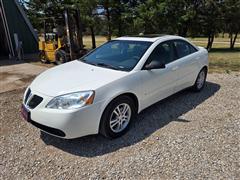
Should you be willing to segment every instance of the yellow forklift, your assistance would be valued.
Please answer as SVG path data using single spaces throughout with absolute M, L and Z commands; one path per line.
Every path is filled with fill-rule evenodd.
M 58 19 L 53 17 L 47 18 L 42 19 L 43 23 L 44 32 L 39 37 L 39 48 L 40 54 L 39 52 L 40 59 L 42 63 L 52 62 L 53 63 L 60 64 L 79 58 L 87 53 L 87 51 L 84 47 L 82 40 L 82 33 L 81 28 L 79 24 L 81 19 L 77 16 L 79 18 L 74 22 L 74 17 L 69 15 L 69 11 L 68 9 L 64 11 L 64 18 Z M 74 11 L 78 16 L 78 11 Z M 58 22 L 66 22 L 64 24 Z

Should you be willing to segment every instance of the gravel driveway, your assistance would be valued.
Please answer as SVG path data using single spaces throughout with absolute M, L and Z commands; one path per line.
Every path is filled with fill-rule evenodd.
M 0 93 L 1 93 L 14 90 L 21 87 L 26 87 L 28 83 L 32 81 L 34 77 L 47 69 L 48 69 L 48 67 L 30 64 L 28 63 L 21 63 L 21 61 L 20 60 L 19 64 L 13 64 L 5 65 L 0 60 Z M 12 61 L 15 63 L 16 63 L 16 61 L 10 60 L 4 60 L 4 62 Z
M 106 179 L 183 179 L 240 179 L 240 73 L 232 74 L 210 74 L 205 89 L 200 93 L 193 93 L 188 91 L 184 91 L 173 96 L 152 106 L 141 113 L 133 124 L 131 130 L 124 136 L 115 140 L 108 140 L 100 136 L 95 135 L 72 140 L 64 140 L 42 133 L 31 125 L 22 120 L 19 114 L 19 109 L 22 98 L 23 90 L 18 90 L 0 94 L 0 144 L 0 179 Z

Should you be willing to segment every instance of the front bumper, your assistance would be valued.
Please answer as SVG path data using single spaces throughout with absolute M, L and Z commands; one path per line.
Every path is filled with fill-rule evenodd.
M 43 101 L 39 105 L 32 109 L 25 106 L 30 113 L 29 122 L 35 126 L 48 133 L 55 136 L 68 139 L 80 137 L 92 134 L 96 134 L 98 133 L 102 110 L 101 109 L 101 102 L 95 103 L 91 105 L 86 106 L 79 109 L 71 110 L 65 110 L 53 109 L 45 108 L 47 104 L 53 97 L 50 97 L 35 91 L 31 93 L 39 96 L 43 98 Z

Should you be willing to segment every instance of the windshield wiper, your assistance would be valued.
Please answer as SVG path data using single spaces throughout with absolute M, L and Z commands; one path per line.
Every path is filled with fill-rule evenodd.
M 96 66 L 109 68 L 112 69 L 116 70 L 120 70 L 123 69 L 119 67 L 119 68 L 109 64 L 101 63 L 96 63 L 83 61 L 82 62 Z
M 95 63 L 97 64 L 93 64 L 95 65 L 108 68 L 118 70 L 120 69 L 112 65 L 103 63 Z

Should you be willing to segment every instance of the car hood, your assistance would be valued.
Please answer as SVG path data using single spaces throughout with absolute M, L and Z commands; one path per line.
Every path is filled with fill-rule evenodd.
M 128 72 L 114 70 L 95 66 L 91 65 L 76 60 L 50 69 L 37 76 L 30 86 L 31 90 L 44 94 L 48 96 L 56 96 L 68 93 L 80 91 L 90 90 L 94 90 L 111 82 L 121 78 L 125 76 Z

